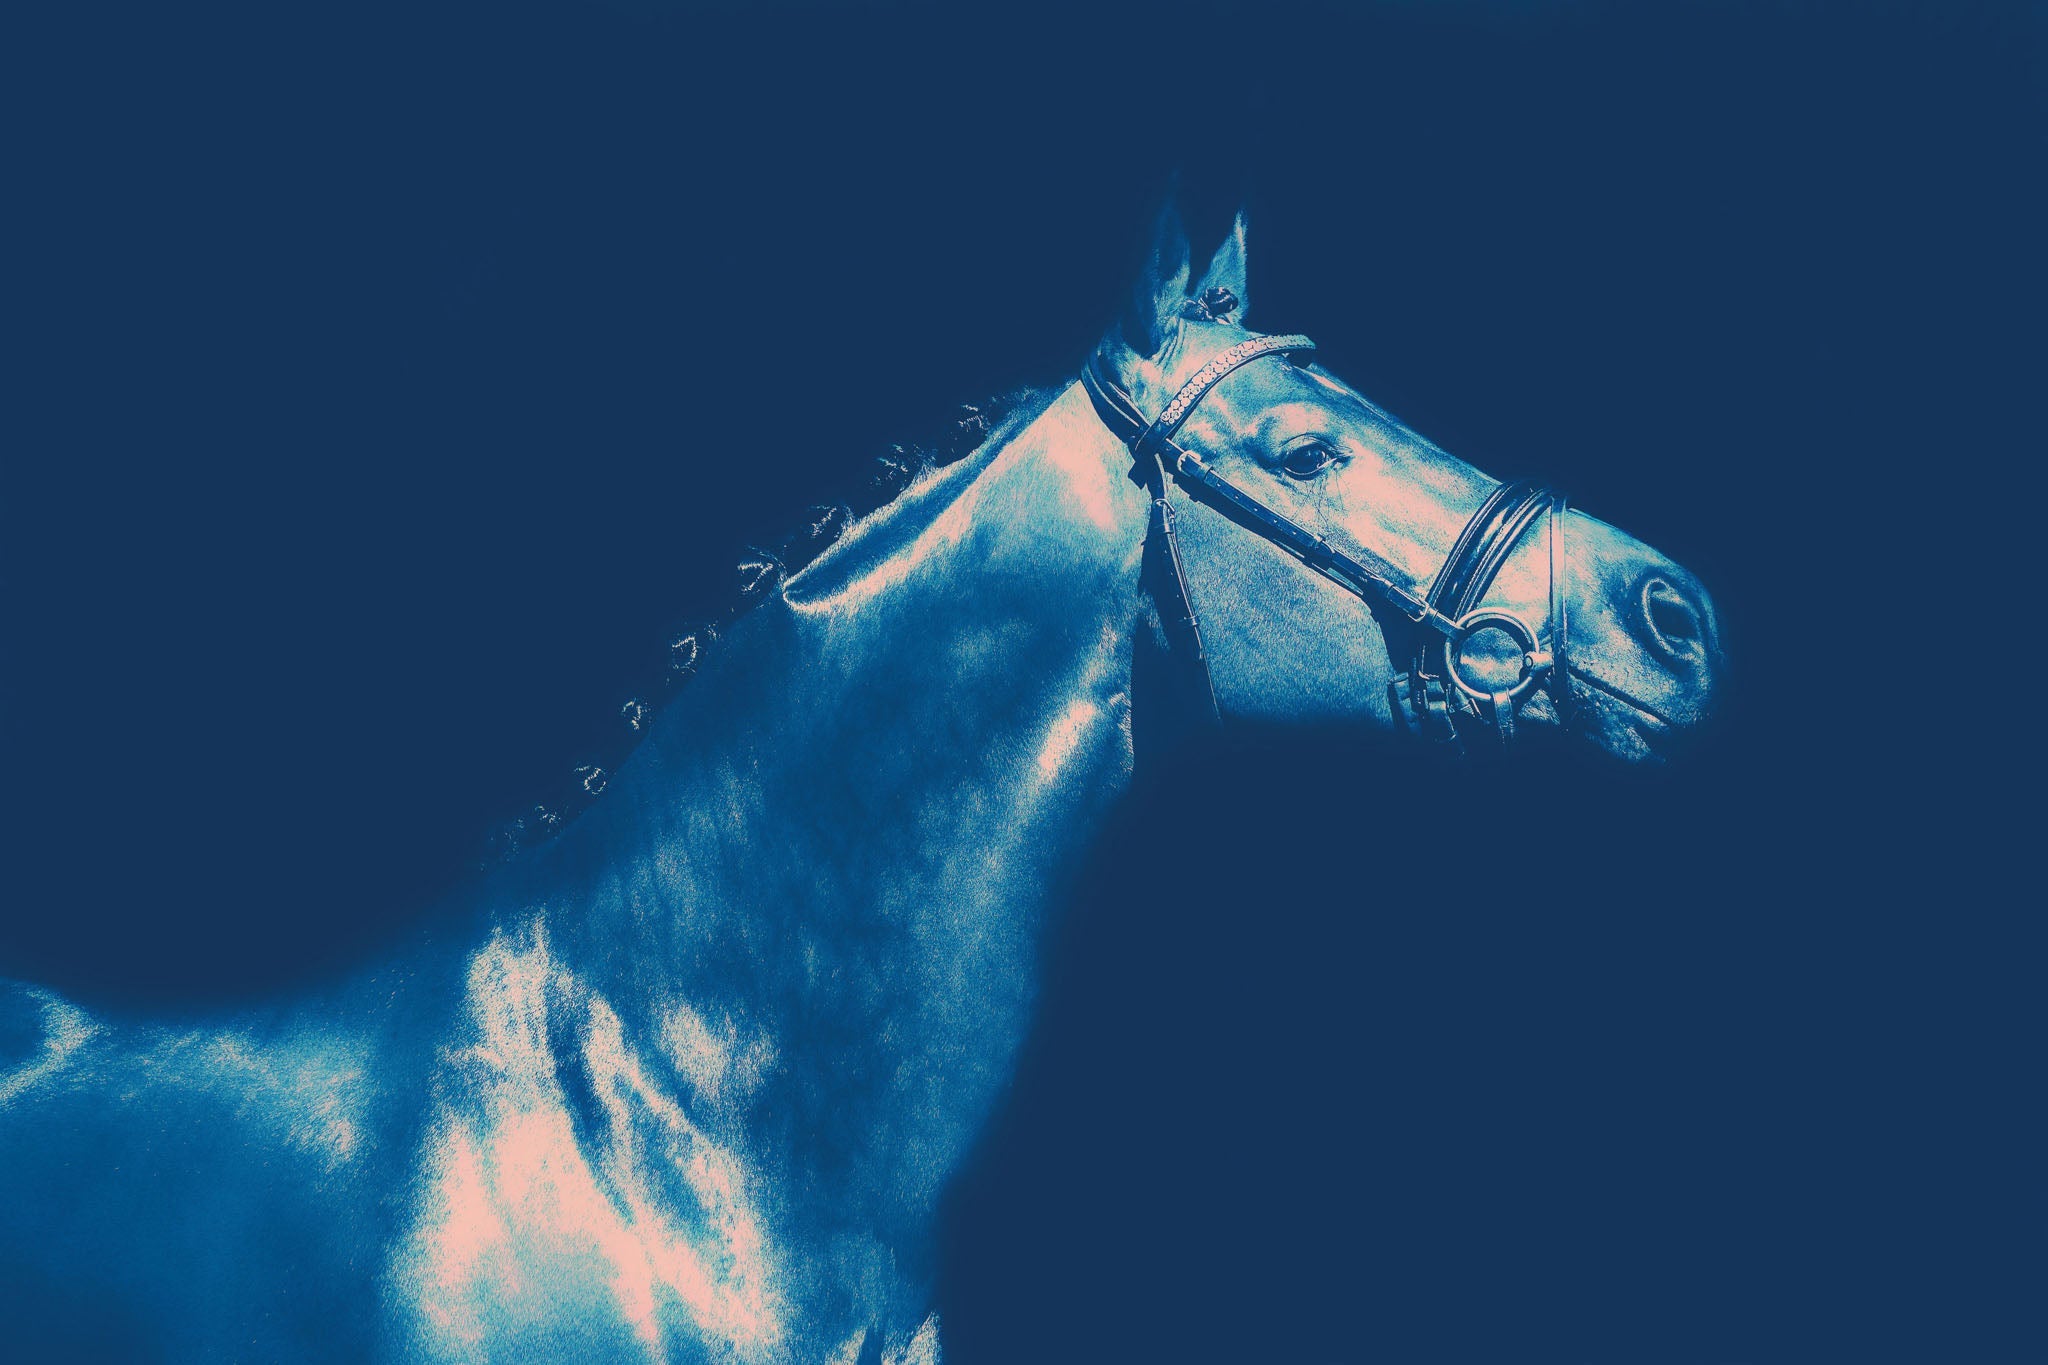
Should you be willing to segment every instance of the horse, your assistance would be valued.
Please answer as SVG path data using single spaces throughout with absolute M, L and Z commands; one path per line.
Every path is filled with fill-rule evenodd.
M 1630 761 L 1660 761 L 1709 718 L 1724 670 L 1712 606 L 1694 576 L 1647 546 L 1535 487 L 1498 484 L 1412 432 L 1312 361 L 1306 338 L 1252 332 L 1242 213 L 1198 280 L 1179 218 L 1163 215 L 1136 286 L 1078 381 L 1026 396 L 965 459 L 923 472 L 896 500 L 857 521 L 729 628 L 586 814 L 480 879 L 463 925 L 309 996 L 175 1024 L 116 1023 L 26 983 L 7 988 L 0 1093 L 0 1220 L 16 1299 L 6 1330 L 68 1342 L 71 1353 L 171 1359 L 787 1361 L 934 1365 L 935 1207 L 1003 1092 L 1033 1020 L 1040 947 L 1069 878 L 1165 724 L 1315 721 L 1423 737 L 1481 770 L 1497 749 L 1534 732 Z

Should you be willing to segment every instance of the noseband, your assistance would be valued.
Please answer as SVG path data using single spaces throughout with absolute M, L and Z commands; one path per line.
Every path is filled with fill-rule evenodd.
M 1564 497 L 1538 484 L 1520 480 L 1496 487 L 1462 529 L 1427 590 L 1410 589 L 1395 566 L 1362 548 L 1350 553 L 1255 498 L 1174 438 L 1208 391 L 1237 368 L 1266 356 L 1284 356 L 1316 349 L 1305 335 L 1251 337 L 1219 353 L 1186 381 L 1154 421 L 1144 419 L 1131 393 L 1117 383 L 1099 352 L 1089 358 L 1081 377 L 1100 418 L 1133 454 L 1133 478 L 1153 497 L 1147 544 L 1158 544 L 1173 594 L 1172 613 L 1162 611 L 1170 642 L 1177 635 L 1201 671 L 1210 716 L 1219 715 L 1199 623 L 1188 592 L 1168 490 L 1172 482 L 1368 603 L 1391 610 L 1408 623 L 1408 668 L 1389 684 L 1391 710 L 1413 734 L 1463 750 L 1460 718 L 1485 722 L 1504 748 L 1513 738 L 1517 705 L 1540 685 L 1545 686 L 1562 723 L 1568 715 L 1567 623 L 1562 592 Z M 1519 539 L 1548 511 L 1549 636 L 1546 642 L 1516 613 L 1480 605 Z M 1511 687 L 1495 691 L 1472 681 L 1460 670 L 1463 647 L 1472 636 L 1488 628 L 1505 632 L 1522 651 L 1519 676 Z

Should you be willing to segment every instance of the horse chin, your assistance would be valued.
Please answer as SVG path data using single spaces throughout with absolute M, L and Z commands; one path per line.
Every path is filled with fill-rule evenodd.
M 1575 668 L 1574 682 L 1594 685 L 1573 687 L 1573 726 L 1585 742 L 1618 759 L 1633 764 L 1660 765 L 1670 760 L 1690 731 L 1601 681 Z

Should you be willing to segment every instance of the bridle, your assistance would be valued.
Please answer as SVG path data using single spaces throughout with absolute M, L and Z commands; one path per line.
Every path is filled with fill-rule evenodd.
M 1313 351 L 1315 344 L 1303 335 L 1253 336 L 1215 355 L 1181 386 L 1156 419 L 1148 421 L 1097 351 L 1083 367 L 1081 379 L 1103 423 L 1126 444 L 1134 461 L 1131 477 L 1152 494 L 1147 551 L 1156 544 L 1172 594 L 1160 611 L 1170 647 L 1177 638 L 1200 670 L 1209 717 L 1219 717 L 1213 682 L 1183 567 L 1168 488 L 1174 483 L 1366 602 L 1393 611 L 1408 624 L 1407 669 L 1389 684 L 1390 707 L 1410 733 L 1464 751 L 1460 720 L 1484 722 L 1504 748 L 1514 737 L 1516 707 L 1540 685 L 1549 693 L 1561 723 L 1568 719 L 1570 704 L 1566 614 L 1562 586 L 1565 497 L 1526 479 L 1497 486 L 1465 524 L 1427 590 L 1405 586 L 1398 568 L 1367 550 L 1346 551 L 1247 493 L 1175 437 L 1206 394 L 1231 372 L 1258 359 Z M 1522 535 L 1548 512 L 1549 633 L 1546 641 L 1512 611 L 1481 603 Z M 1505 632 L 1523 652 L 1518 679 L 1507 689 L 1491 690 L 1461 672 L 1461 651 L 1470 637 L 1487 628 Z M 1235 307 L 1235 299 L 1197 304 L 1212 318 Z
M 1568 718 L 1567 618 L 1562 588 L 1565 497 L 1529 480 L 1498 485 L 1463 527 L 1426 592 L 1403 586 L 1399 569 L 1363 548 L 1351 554 L 1243 490 L 1174 438 L 1205 395 L 1232 371 L 1266 356 L 1288 356 L 1316 349 L 1305 335 L 1251 336 L 1215 355 L 1181 386 L 1156 419 L 1148 422 L 1097 351 L 1082 369 L 1082 381 L 1102 421 L 1125 443 L 1135 461 L 1131 476 L 1152 494 L 1147 546 L 1157 542 L 1172 591 L 1171 612 L 1161 612 L 1170 640 L 1178 635 L 1201 672 L 1209 716 L 1219 715 L 1198 619 L 1189 594 L 1168 489 L 1172 482 L 1368 603 L 1392 610 L 1411 626 L 1410 667 L 1389 684 L 1390 708 L 1414 735 L 1463 749 L 1460 716 L 1487 721 L 1503 748 L 1514 739 L 1516 706 L 1540 685 L 1546 686 L 1561 723 Z M 1545 643 L 1517 613 L 1480 604 L 1524 532 L 1548 511 L 1549 637 Z M 1523 652 L 1519 676 L 1509 688 L 1494 691 L 1469 680 L 1460 669 L 1461 649 L 1472 636 L 1485 628 L 1504 631 Z M 1210 316 L 1230 311 L 1202 301 Z

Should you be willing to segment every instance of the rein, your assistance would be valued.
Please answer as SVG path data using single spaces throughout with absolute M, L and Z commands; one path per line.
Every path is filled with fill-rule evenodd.
M 1567 623 L 1562 589 L 1564 497 L 1532 481 L 1498 485 L 1464 526 L 1426 592 L 1408 587 L 1393 564 L 1362 548 L 1347 553 L 1314 531 L 1261 502 L 1175 438 L 1208 391 L 1234 370 L 1267 356 L 1288 356 L 1316 349 L 1305 335 L 1252 336 L 1215 355 L 1181 386 L 1156 419 L 1147 422 L 1130 392 L 1118 383 L 1098 350 L 1083 366 L 1081 379 L 1102 422 L 1128 447 L 1134 462 L 1131 478 L 1147 488 L 1152 500 L 1147 542 L 1160 544 L 1174 594 L 1166 630 L 1180 637 L 1202 675 L 1210 718 L 1220 721 L 1220 711 L 1182 561 L 1168 488 L 1175 484 L 1366 602 L 1393 611 L 1411 626 L 1410 668 L 1388 684 L 1392 711 L 1412 734 L 1463 750 L 1460 716 L 1488 722 L 1504 749 L 1514 737 L 1516 706 L 1541 684 L 1549 691 L 1561 723 L 1568 717 Z M 1549 635 L 1546 643 L 1515 612 L 1479 605 L 1518 541 L 1544 512 L 1548 511 Z M 1504 631 L 1523 652 L 1519 677 L 1509 689 L 1491 690 L 1469 681 L 1460 670 L 1461 649 L 1471 636 L 1486 628 Z

